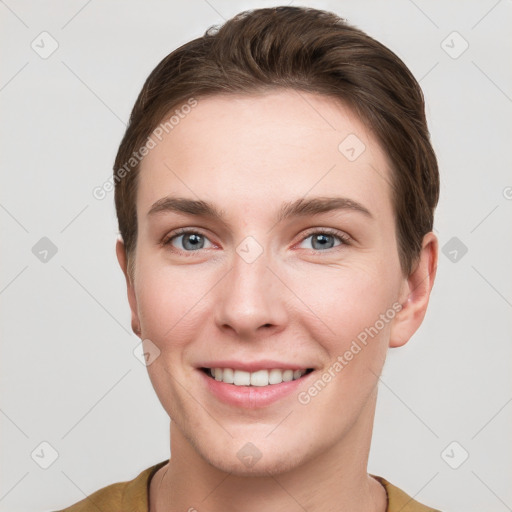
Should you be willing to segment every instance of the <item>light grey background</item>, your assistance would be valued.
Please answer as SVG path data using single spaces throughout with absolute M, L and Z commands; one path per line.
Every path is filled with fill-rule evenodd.
M 133 103 L 147 75 L 168 52 L 244 9 L 276 5 L 280 2 L 208 0 L 182 2 L 107 0 L 39 2 L 0 0 L 1 64 L 0 68 L 1 156 L 0 220 L 2 232 L 0 282 L 2 356 L 0 371 L 1 394 L 0 413 L 1 433 L 0 510 L 10 512 L 60 509 L 111 483 L 132 479 L 142 470 L 169 457 L 168 418 L 154 394 L 145 368 L 132 352 L 140 340 L 132 334 L 124 281 L 114 253 L 117 230 L 112 193 L 99 202 L 91 191 L 107 179 Z M 511 0 L 430 2 L 417 0 L 388 1 L 310 1 L 304 5 L 333 10 L 396 51 L 420 81 L 426 97 L 432 139 L 441 165 L 441 197 L 435 224 L 441 247 L 438 273 L 425 323 L 406 347 L 390 351 L 382 377 L 369 471 L 383 476 L 420 501 L 448 512 L 512 511 L 512 439 L 511 314 L 512 310 L 511 247 L 512 180 L 510 143 L 512 136 Z M 43 263 L 31 250 L 45 236 L 56 246 L 58 252 Z M 52 38 L 59 44 L 55 52 L 44 59 L 39 53 L 51 50 Z M 59 456 L 46 470 L 39 465 L 51 462 L 52 448 Z

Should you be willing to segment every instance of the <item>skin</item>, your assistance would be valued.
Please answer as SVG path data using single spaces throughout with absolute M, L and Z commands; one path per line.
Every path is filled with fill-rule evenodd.
M 419 261 L 410 276 L 403 275 L 399 261 L 387 158 L 379 144 L 353 112 L 332 98 L 288 89 L 257 95 L 212 96 L 204 99 L 143 159 L 137 198 L 138 236 L 133 281 L 127 274 L 126 254 L 121 239 L 116 247 L 119 263 L 125 275 L 134 331 L 160 349 L 160 354 L 148 367 L 149 378 L 170 419 L 171 459 L 151 480 L 150 512 L 200 511 L 310 511 L 343 510 L 386 511 L 386 490 L 366 472 L 379 380 L 388 348 L 403 346 L 419 327 L 425 315 L 437 265 L 438 242 L 433 232 L 425 235 Z M 299 403 L 296 392 L 267 407 L 251 410 L 238 408 L 219 401 L 207 389 L 195 365 L 209 359 L 255 360 L 265 358 L 288 361 L 315 368 L 318 379 L 367 327 L 371 326 L 395 304 L 403 307 L 335 377 L 306 405 Z M 295 217 L 276 224 L 276 215 L 282 203 L 302 198 L 344 196 L 368 208 L 371 217 L 352 209 Z M 225 212 L 225 222 L 172 212 L 147 215 L 153 203 L 167 195 L 210 201 Z M 348 134 L 356 134 L 367 148 L 355 161 L 349 161 L 337 148 Z M 248 264 L 235 250 L 248 235 L 255 238 L 264 251 L 254 262 Z M 189 248 L 187 236 L 178 236 L 168 245 L 161 244 L 178 228 L 195 227 L 205 240 L 201 249 Z M 348 244 L 327 233 L 327 249 L 315 243 L 308 228 L 330 228 L 349 238 Z M 248 441 L 254 444 L 263 456 L 250 468 L 235 455 Z M 299 385 L 298 393 L 309 387 Z

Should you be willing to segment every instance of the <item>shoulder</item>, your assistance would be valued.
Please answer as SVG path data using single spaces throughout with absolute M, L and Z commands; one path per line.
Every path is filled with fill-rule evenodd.
M 379 481 L 385 488 L 388 498 L 388 505 L 386 511 L 387 512 L 442 512 L 437 509 L 427 506 L 417 501 L 402 490 L 389 482 L 380 476 L 372 475 L 371 476 Z
M 107 510 L 110 512 L 124 512 L 128 510 L 135 512 L 148 512 L 148 489 L 151 478 L 167 461 L 163 461 L 142 471 L 139 475 L 132 480 L 115 483 L 107 486 L 96 491 L 82 500 L 64 509 L 54 512 L 98 512 L 98 510 Z
M 112 512 L 120 510 L 121 500 L 128 482 L 121 482 L 119 483 L 112 484 L 100 489 L 78 502 L 64 509 L 54 512 L 85 512 L 101 510 L 111 510 Z

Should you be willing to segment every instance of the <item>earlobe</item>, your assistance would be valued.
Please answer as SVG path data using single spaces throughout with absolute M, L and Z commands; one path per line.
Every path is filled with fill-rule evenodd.
M 131 326 L 134 333 L 140 337 L 141 333 L 141 329 L 138 311 L 137 302 L 134 285 L 129 275 L 128 268 L 128 262 L 124 243 L 121 237 L 118 237 L 116 244 L 116 253 L 119 264 L 124 275 L 127 288 L 127 295 L 131 311 Z
M 438 248 L 438 242 L 437 238 L 433 232 L 429 232 L 424 236 L 420 255 L 415 268 L 408 277 L 404 279 L 403 287 L 401 291 L 400 301 L 402 308 L 393 321 L 390 337 L 389 346 L 393 348 L 405 345 L 420 326 L 425 316 L 432 288 L 435 278 L 437 268 Z

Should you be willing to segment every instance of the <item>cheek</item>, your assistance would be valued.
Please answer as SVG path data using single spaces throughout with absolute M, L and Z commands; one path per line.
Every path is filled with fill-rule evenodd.
M 386 357 L 391 323 L 396 314 L 393 287 L 384 270 L 370 265 L 360 267 L 353 265 L 345 268 L 337 267 L 327 274 L 325 267 L 315 270 L 316 275 L 310 276 L 297 293 L 315 314 L 309 314 L 304 307 L 299 314 L 302 328 L 307 330 L 314 341 L 322 347 L 326 356 L 325 364 L 316 381 L 311 382 L 310 387 L 302 389 L 298 397 L 299 403 L 313 409 L 318 417 L 322 417 L 326 427 L 325 436 L 339 436 L 340 429 L 347 428 L 348 423 L 357 417 L 372 397 Z M 343 409 L 344 415 L 332 416 L 333 407 Z
M 187 378 L 184 361 L 188 345 L 199 333 L 198 326 L 202 324 L 198 319 L 202 304 L 201 299 L 209 288 L 201 287 L 197 284 L 202 281 L 181 268 L 172 268 L 154 260 L 149 259 L 138 268 L 137 303 L 143 338 L 148 339 L 158 347 L 159 355 L 147 368 L 152 385 L 163 407 L 172 419 L 181 423 L 191 405 L 186 403 L 188 395 L 183 395 L 183 386 Z
M 183 335 L 193 326 L 195 316 L 200 307 L 200 302 L 205 293 L 204 286 L 198 285 L 205 282 L 197 275 L 192 276 L 182 270 L 149 263 L 139 267 L 137 293 L 137 301 L 139 316 L 144 336 L 155 342 L 162 351 L 166 340 L 171 340 L 175 343 L 184 343 L 187 337 Z
M 391 307 L 396 294 L 394 286 L 390 285 L 390 276 L 383 270 L 369 267 L 339 266 L 335 268 L 328 268 L 324 266 L 318 266 L 309 270 L 307 277 L 298 273 L 294 276 L 290 276 L 291 282 L 295 283 L 298 297 L 310 308 L 312 312 L 338 335 L 346 336 L 351 327 L 358 326 L 363 327 L 376 321 L 381 313 L 385 313 L 387 309 Z
M 332 359 L 349 348 L 353 340 L 359 339 L 365 341 L 365 332 L 370 340 L 385 340 L 389 333 L 391 320 L 394 316 L 393 304 L 396 299 L 395 287 L 391 283 L 391 276 L 381 267 L 359 266 L 329 268 L 321 266 L 311 268 L 307 279 L 290 276 L 291 282 L 297 283 L 296 293 L 306 306 L 301 309 L 302 322 L 308 323 L 312 334 L 316 332 L 315 340 L 322 344 Z M 381 315 L 388 313 L 384 322 Z

